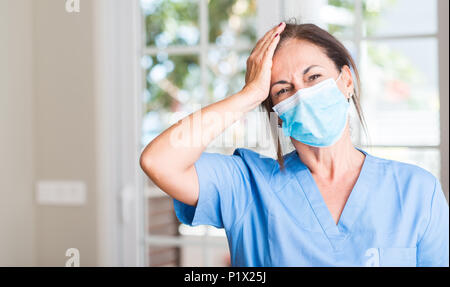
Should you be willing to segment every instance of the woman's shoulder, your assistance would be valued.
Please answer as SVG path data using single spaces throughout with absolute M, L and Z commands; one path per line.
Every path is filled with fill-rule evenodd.
M 280 166 L 277 160 L 269 155 L 245 148 L 237 148 L 232 155 L 241 157 L 247 166 L 250 174 L 252 174 L 256 180 L 262 180 L 271 186 L 271 189 L 274 191 L 279 189 L 283 186 L 289 183 L 289 177 L 285 177 L 290 173 L 281 172 Z M 292 159 L 293 153 L 295 151 L 288 153 L 283 156 L 285 165 Z
M 270 179 L 274 170 L 278 167 L 278 163 L 276 159 L 272 158 L 270 155 L 253 150 L 246 148 L 236 148 L 233 153 L 233 156 L 236 156 L 242 159 L 245 164 L 250 172 L 256 175 L 260 175 Z
M 391 200 L 396 201 L 400 206 L 408 205 L 411 210 L 416 210 L 417 213 L 428 214 L 431 203 L 436 194 L 443 196 L 441 184 L 435 175 L 421 166 L 411 163 L 376 156 L 368 154 L 368 159 L 370 163 L 367 169 L 368 173 L 366 176 L 371 179 L 369 189 L 374 188 L 378 191 L 371 194 L 386 203 Z
M 420 183 L 421 186 L 433 187 L 439 182 L 435 175 L 434 176 L 431 172 L 420 166 L 412 163 L 375 156 L 368 153 L 365 156 L 369 156 L 372 163 L 373 167 L 379 171 L 393 176 L 399 180 L 399 182 L 414 182 L 415 184 Z
M 276 160 L 269 156 L 265 154 L 258 152 L 257 151 L 245 148 L 236 148 L 233 153 L 233 156 L 237 156 L 239 157 L 250 166 L 255 166 L 273 168 L 274 164 L 278 163 L 277 162 Z

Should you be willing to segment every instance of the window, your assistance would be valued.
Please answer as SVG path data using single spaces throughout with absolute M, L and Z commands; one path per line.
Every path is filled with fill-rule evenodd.
M 356 116 L 352 116 L 352 136 L 356 145 L 377 156 L 417 164 L 440 178 L 441 147 L 440 138 L 441 133 L 440 118 L 439 108 L 437 1 L 405 0 L 168 0 L 141 0 L 145 38 L 141 63 L 145 85 L 143 94 L 144 112 L 142 146 L 146 144 L 177 120 L 207 104 L 217 101 L 238 91 L 244 84 L 246 60 L 254 44 L 267 28 L 291 17 L 295 17 L 303 22 L 312 22 L 326 29 L 342 41 L 354 57 L 361 74 L 362 84 L 362 104 L 368 125 L 369 137 L 365 137 L 358 127 Z M 146 193 L 149 201 L 147 214 L 153 214 L 152 199 L 159 205 L 168 206 L 161 216 L 172 229 L 164 231 L 150 230 L 147 239 L 147 247 L 163 246 L 177 259 L 169 264 L 185 266 L 219 266 L 228 264 L 226 239 L 223 230 L 202 226 L 193 228 L 178 224 L 170 205 L 172 201 L 149 182 Z M 236 129 L 226 130 L 236 136 L 242 136 L 242 130 Z M 211 150 L 230 154 L 234 148 L 214 150 L 211 146 Z M 147 264 L 152 265 L 152 257 Z
M 141 63 L 146 83 L 143 94 L 144 112 L 142 145 L 144 146 L 160 133 L 181 118 L 205 105 L 219 100 L 237 91 L 244 86 L 246 60 L 256 40 L 256 0 L 141 0 L 143 15 L 143 25 L 146 34 Z M 148 182 L 147 192 L 148 246 L 149 266 L 171 266 L 175 265 L 188 266 L 229 265 L 228 248 L 224 232 L 209 226 L 190 227 L 183 225 L 179 226 L 172 207 L 172 200 Z
M 440 177 L 440 156 L 439 101 L 437 27 L 437 1 L 401 0 L 394 1 L 366 0 L 362 2 L 363 22 L 360 63 L 364 93 L 363 102 L 372 138 L 372 153 L 379 156 L 414 163 L 432 172 L 435 176 Z

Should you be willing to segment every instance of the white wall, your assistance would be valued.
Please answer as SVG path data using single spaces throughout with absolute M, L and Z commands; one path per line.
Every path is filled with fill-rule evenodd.
M 96 110 L 94 86 L 93 57 L 94 46 L 92 1 L 82 1 L 81 14 L 70 14 L 66 12 L 64 2 L 59 0 L 0 0 L 0 188 L 0 266 L 64 266 L 66 260 L 65 251 L 73 247 L 80 249 L 81 266 L 97 266 L 97 205 L 95 193 L 96 182 L 95 131 Z M 87 203 L 80 207 L 61 207 L 37 205 L 34 201 L 34 186 L 38 180 L 81 180 L 87 184 Z
M 35 180 L 79 180 L 85 182 L 87 187 L 87 203 L 81 207 L 48 206 L 36 205 L 36 219 L 37 223 L 36 240 L 36 248 L 37 266 L 64 266 L 66 260 L 65 251 L 69 248 L 79 248 L 81 266 L 93 266 L 97 264 L 96 186 L 95 127 L 95 101 L 93 64 L 94 58 L 93 31 L 93 1 L 81 1 L 81 13 L 66 13 L 64 1 L 58 0 L 39 0 L 34 2 L 34 84 L 34 109 L 35 115 L 33 125 L 34 132 Z
M 0 155 L 0 266 L 29 266 L 35 264 L 35 233 L 33 195 L 33 127 L 33 52 L 32 29 L 32 0 L 20 0 L 10 1 L 0 0 Z

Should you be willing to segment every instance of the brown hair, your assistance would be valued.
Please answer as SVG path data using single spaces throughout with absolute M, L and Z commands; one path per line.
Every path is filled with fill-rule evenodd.
M 354 104 L 361 124 L 366 135 L 367 135 L 367 126 L 365 121 L 360 103 L 360 95 L 361 87 L 359 74 L 354 61 L 350 54 L 343 44 L 328 32 L 313 24 L 295 24 L 287 23 L 285 28 L 280 35 L 280 40 L 275 50 L 275 53 L 288 39 L 294 39 L 305 40 L 322 48 L 327 56 L 333 61 L 337 70 L 339 71 L 346 65 L 353 70 L 356 80 L 355 90 L 352 96 L 352 100 Z M 280 165 L 281 169 L 284 169 L 284 161 L 279 139 L 277 136 L 276 128 L 270 120 L 270 114 L 272 111 L 273 104 L 270 95 L 261 103 L 267 113 L 275 143 L 277 147 L 277 160 Z

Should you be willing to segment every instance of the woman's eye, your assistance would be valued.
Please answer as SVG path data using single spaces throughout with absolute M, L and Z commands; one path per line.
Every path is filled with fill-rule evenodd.
M 314 74 L 316 75 L 313 75 L 308 78 L 310 80 L 308 81 L 313 81 L 320 77 L 322 75 L 318 74 Z
M 276 96 L 278 96 L 288 91 L 288 89 L 284 88 L 282 89 L 276 93 Z

